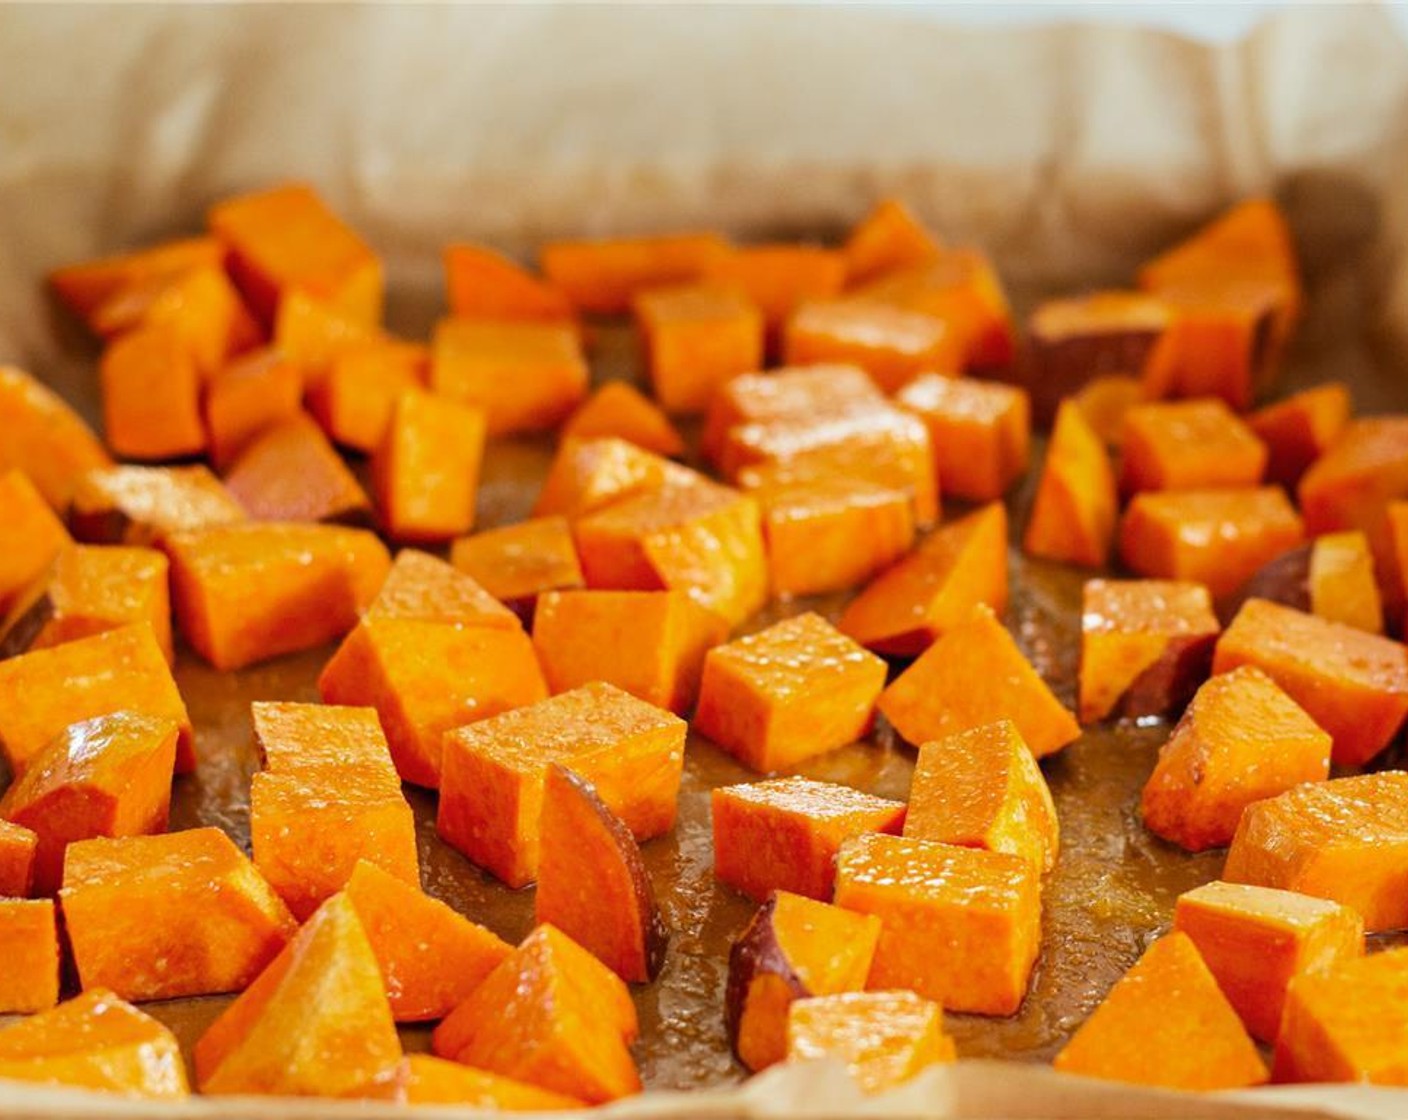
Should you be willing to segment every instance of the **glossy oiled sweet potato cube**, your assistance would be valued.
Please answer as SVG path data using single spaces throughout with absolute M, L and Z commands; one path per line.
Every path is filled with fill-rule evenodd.
M 457 243 L 446 246 L 442 254 L 449 311 L 453 315 L 467 318 L 563 322 L 574 320 L 574 309 L 565 294 L 510 259 L 486 247 L 470 244 Z
M 1023 549 L 1032 556 L 1087 567 L 1103 567 L 1109 557 L 1118 511 L 1116 481 L 1104 443 L 1087 422 L 1078 405 L 1068 400 L 1058 409 L 1039 483 L 1023 539 Z
M 943 1008 L 937 1003 L 904 991 L 885 992 L 851 992 L 796 1000 L 789 1008 L 787 1030 L 789 1062 L 829 1059 L 840 1061 L 865 1093 L 880 1093 L 899 1086 L 931 1066 L 956 1060 L 955 1045 L 943 1028 Z
M 105 350 L 100 365 L 104 430 L 108 446 L 123 458 L 147 461 L 176 459 L 203 453 L 207 443 L 200 405 L 201 375 L 177 330 L 169 324 L 138 328 L 114 340 Z
M 67 531 L 25 473 L 19 470 L 9 470 L 0 475 L 0 517 L 6 527 L 7 546 L 0 555 L 0 617 L 7 615 L 26 589 L 48 569 L 52 561 L 69 542 Z
M 274 348 L 261 348 L 231 362 L 212 377 L 206 391 L 204 408 L 211 462 L 223 471 L 262 433 L 295 418 L 299 413 L 303 392 L 303 377 L 298 365 Z
M 587 313 L 612 315 L 629 312 L 634 296 L 647 289 L 698 281 L 712 264 L 729 253 L 729 244 L 716 234 L 686 232 L 651 236 L 550 241 L 540 251 L 541 268 L 551 285 L 565 294 L 573 306 Z
M 1408 1084 L 1408 1049 L 1403 1042 L 1408 1023 L 1408 950 L 1395 948 L 1357 959 L 1343 960 L 1329 967 L 1293 976 L 1287 987 L 1284 1012 L 1276 1041 L 1272 1074 L 1277 1082 L 1353 1082 L 1400 1087 Z
M 804 303 L 788 319 L 783 330 L 783 358 L 789 366 L 846 362 L 861 367 L 884 392 L 893 393 L 923 372 L 957 372 L 963 365 L 963 342 L 945 322 L 926 314 L 876 302 L 847 299 Z
M 921 265 L 935 258 L 941 250 L 937 239 L 899 199 L 889 198 L 881 201 L 850 231 L 843 249 L 846 265 L 847 281 L 852 284 L 861 283 L 882 274 Z
M 944 494 L 970 501 L 998 500 L 1028 469 L 1031 418 L 1029 396 L 1024 389 L 996 382 L 926 373 L 905 386 L 896 396 L 896 402 L 920 416 L 928 426 Z
M 50 899 L 34 900 L 0 898 L 0 951 L 6 963 L 0 974 L 0 1014 L 33 1013 L 52 1008 L 58 1003 L 60 950 L 54 902 Z M 0 1056 L 0 1072 L 4 1063 Z
M 30 830 L 0 817 L 0 897 L 25 897 L 31 892 L 33 869 L 39 838 Z
M 391 338 L 375 338 L 337 347 L 320 376 L 309 386 L 308 408 L 330 438 L 341 446 L 370 454 L 381 443 L 397 400 L 403 393 L 423 389 L 429 378 L 430 352 L 427 346 Z
M 389 572 L 365 614 L 368 619 L 402 619 L 516 631 L 522 627 L 518 617 L 481 586 L 474 578 L 431 554 L 408 548 L 398 552 Z
M 1205 490 L 1255 487 L 1261 482 L 1268 456 L 1266 447 L 1244 422 L 1219 398 L 1144 403 L 1129 410 L 1125 418 L 1121 460 L 1121 489 L 1127 493 L 1149 490 Z
M 277 349 L 300 367 L 311 398 L 338 356 L 350 349 L 382 343 L 386 337 L 377 325 L 344 308 L 301 291 L 293 290 L 281 296 L 273 321 L 272 342 Z
M 100 440 L 66 402 L 45 385 L 16 367 L 0 365 L 0 472 L 18 469 L 27 473 L 36 488 L 56 511 L 64 510 L 79 479 L 90 470 L 111 466 L 111 461 Z
M 255 521 L 364 523 L 370 518 L 370 502 L 360 484 L 320 429 L 309 417 L 303 414 L 264 432 L 245 449 L 224 479 L 228 490 Z
M 578 589 L 585 584 L 569 522 L 562 516 L 547 516 L 483 531 L 454 542 L 450 553 L 453 565 L 473 578 L 490 594 L 504 603 L 530 623 L 538 597 L 546 591 Z
M 644 340 L 647 362 L 655 398 L 666 412 L 674 414 L 702 413 L 719 387 L 738 375 L 760 369 L 764 358 L 764 322 L 760 310 L 738 289 L 705 285 L 653 288 L 635 297 L 636 319 Z
M 552 463 L 533 511 L 538 516 L 559 515 L 575 520 L 628 496 L 659 489 L 667 479 L 694 477 L 692 472 L 621 438 L 607 437 L 590 440 L 563 440 Z
M 159 545 L 172 533 L 200 530 L 245 521 L 249 516 L 205 465 L 182 467 L 117 466 L 90 471 L 78 483 L 67 515 L 74 537 L 83 542 L 110 544 Z
M 1261 568 L 1243 587 L 1237 599 L 1262 598 L 1373 634 L 1384 633 L 1384 611 L 1382 597 L 1375 570 L 1375 561 L 1367 535 L 1357 529 L 1324 534 L 1308 543 L 1282 554 Z M 1397 520 L 1390 509 L 1390 528 Z
M 197 268 L 223 265 L 226 253 L 224 246 L 213 237 L 203 236 L 168 241 L 116 255 L 84 261 L 54 270 L 47 277 L 49 284 L 60 300 L 85 321 L 90 321 L 94 312 L 118 291 L 140 285 L 154 278 L 181 274 Z
M 1307 469 L 1335 443 L 1350 420 L 1352 403 L 1348 387 L 1341 382 L 1328 382 L 1295 394 L 1261 409 L 1247 417 L 1247 424 L 1268 448 L 1269 456 L 1266 475 L 1268 481 L 1295 488 Z
M 561 440 L 613 438 L 623 439 L 644 450 L 666 457 L 680 456 L 686 450 L 683 438 L 661 409 L 628 382 L 616 380 L 601 385 L 572 415 L 561 428 Z
M 804 302 L 831 299 L 839 294 L 846 280 L 847 266 L 845 255 L 840 251 L 804 244 L 774 243 L 755 245 L 734 249 L 712 262 L 705 271 L 704 280 L 710 284 L 733 287 L 743 292 L 760 311 L 769 334 L 773 340 L 790 314 Z
M 392 538 L 404 541 L 443 541 L 468 532 L 475 521 L 479 474 L 487 428 L 484 412 L 443 397 L 413 390 L 399 396 L 372 464 L 375 491 L 382 527 Z

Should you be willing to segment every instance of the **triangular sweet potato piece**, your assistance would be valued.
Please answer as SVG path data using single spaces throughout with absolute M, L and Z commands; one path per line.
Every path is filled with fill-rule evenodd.
M 683 454 L 685 447 L 682 437 L 662 410 L 627 381 L 610 381 L 598 388 L 563 425 L 561 439 L 620 438 L 659 456 L 672 457 Z
M 398 554 L 385 581 L 367 613 L 372 618 L 396 618 L 468 626 L 481 626 L 499 629 L 521 629 L 518 617 L 485 589 L 472 577 L 431 554 L 413 549 L 403 549 Z

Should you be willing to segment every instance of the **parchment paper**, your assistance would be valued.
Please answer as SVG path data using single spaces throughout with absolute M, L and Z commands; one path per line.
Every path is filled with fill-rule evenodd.
M 837 8 L 41 7 L 0 7 L 0 358 L 33 370 L 94 416 L 93 349 L 46 301 L 39 280 L 54 265 L 194 229 L 213 198 L 285 178 L 310 179 L 389 261 L 392 327 L 421 336 L 439 309 L 439 249 L 452 238 L 477 238 L 522 253 L 549 235 L 718 227 L 740 237 L 836 235 L 881 194 L 901 194 L 948 239 L 986 245 L 1019 296 L 1123 281 L 1135 264 L 1238 197 L 1273 190 L 1289 209 L 1313 295 L 1292 378 L 1348 377 L 1364 411 L 1408 407 L 1395 360 L 1408 324 L 1408 54 L 1383 12 L 1358 6 L 1306 8 L 1274 20 L 1242 44 L 1218 48 L 1135 28 L 953 29 L 924 18 Z M 1038 1066 L 968 1062 L 932 1072 L 890 1097 L 863 1103 L 838 1069 L 774 1071 L 737 1090 L 649 1094 L 611 1109 L 624 1115 L 1230 1116 L 1296 1114 L 1400 1117 L 1408 1099 L 1389 1090 L 1292 1088 L 1195 1098 L 1061 1078 Z M 7 1116 L 150 1115 L 154 1109 L 87 1095 L 0 1085 L 0 1112 Z M 195 1100 L 163 1114 L 215 1116 L 396 1115 L 390 1108 L 322 1102 Z M 509 515 L 519 500 L 511 479 L 540 450 L 519 446 L 490 468 L 480 514 L 490 522 Z M 213 726 L 251 690 L 273 689 L 283 668 L 226 693 L 187 665 Z M 200 819 L 218 818 L 230 790 L 201 789 Z

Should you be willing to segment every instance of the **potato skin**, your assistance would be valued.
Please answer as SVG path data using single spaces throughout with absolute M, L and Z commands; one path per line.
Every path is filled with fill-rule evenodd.
M 743 1060 L 738 1051 L 740 1032 L 751 985 L 758 976 L 768 974 L 778 977 L 789 989 L 795 1000 L 813 995 L 791 964 L 777 935 L 774 922 L 777 898 L 774 894 L 765 902 L 730 949 L 728 978 L 725 997 L 725 1018 L 728 1036 L 736 1054 Z

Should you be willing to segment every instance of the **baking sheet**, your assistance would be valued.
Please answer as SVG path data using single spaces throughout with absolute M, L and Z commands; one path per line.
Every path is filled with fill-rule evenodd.
M 391 326 L 419 337 L 440 312 L 438 249 L 451 238 L 478 238 L 523 253 L 547 235 L 716 227 L 742 237 L 836 235 L 883 192 L 903 195 L 949 239 L 988 246 L 1024 306 L 1043 293 L 1123 280 L 1135 263 L 1238 196 L 1273 189 L 1288 206 L 1313 291 L 1308 319 L 1291 359 L 1291 383 L 1344 377 L 1365 411 L 1408 407 L 1397 364 L 1398 324 L 1408 322 L 1408 196 L 1396 188 L 1408 162 L 1408 58 L 1387 18 L 1372 8 L 1298 10 L 1238 46 L 1215 48 L 1136 28 L 950 29 L 919 18 L 833 9 L 318 7 L 0 8 L 0 359 L 30 368 L 95 416 L 94 346 L 45 300 L 38 281 L 54 265 L 195 228 L 211 199 L 286 177 L 310 178 L 388 258 Z M 1011 1020 L 947 1017 L 964 1058 L 1015 1056 L 1027 1064 L 962 1062 L 869 1107 L 935 1115 L 1241 1115 L 1283 1104 L 1336 1114 L 1401 1115 L 1408 1105 L 1385 1091 L 1280 1089 L 1197 1100 L 1058 1078 L 1041 1066 L 1168 920 L 1174 897 L 1220 870 L 1220 856 L 1177 854 L 1146 834 L 1136 819 L 1137 794 L 1166 728 L 1097 730 L 1045 765 L 1063 823 L 1063 857 L 1047 888 L 1045 949 L 1024 1011 Z M 776 1071 L 739 1090 L 720 1024 L 727 944 L 753 907 L 713 883 L 708 848 L 707 789 L 753 777 L 707 743 L 691 740 L 678 831 L 645 847 L 674 936 L 662 979 L 637 992 L 646 1043 L 638 1054 L 651 1095 L 615 1107 L 643 1114 L 850 1113 L 862 1106 L 842 1077 Z M 248 779 L 255 766 L 247 710 L 251 699 L 312 699 L 326 649 L 228 676 L 183 656 L 177 675 L 197 726 L 201 771 L 177 782 L 172 828 L 215 823 L 246 840 Z M 1024 559 L 1014 550 L 1010 626 L 1064 700 L 1074 693 L 1074 611 L 1082 575 Z M 434 839 L 431 795 L 409 789 L 420 823 L 424 886 L 514 941 L 531 926 L 531 893 L 505 891 Z M 497 444 L 487 459 L 480 514 L 485 527 L 524 515 L 551 450 L 546 440 Z M 903 798 L 913 755 L 882 727 L 871 741 L 813 761 L 802 772 Z M 0 1086 L 4 1115 L 78 1115 L 127 1107 L 96 1097 Z M 191 1042 L 225 1002 L 207 999 L 146 1006 Z M 599 336 L 597 376 L 638 376 L 631 332 L 607 327 Z M 297 1104 L 193 1100 L 184 1110 L 205 1115 L 297 1115 Z M 1019 528 L 1035 475 L 1012 500 Z M 407 1032 L 408 1047 L 426 1045 L 424 1029 Z M 838 599 L 811 604 L 834 616 Z

